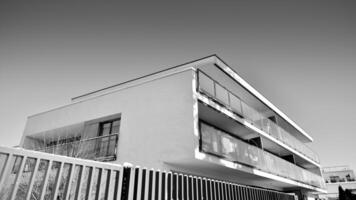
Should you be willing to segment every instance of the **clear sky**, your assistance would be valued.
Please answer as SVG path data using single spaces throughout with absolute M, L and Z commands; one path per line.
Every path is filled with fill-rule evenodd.
M 70 1 L 43 2 L 35 1 L 1 1 L 0 8 L 0 145 L 10 146 L 17 145 L 25 125 L 27 116 L 69 103 L 71 97 L 108 86 L 159 70 L 212 54 L 217 54 L 231 66 L 253 86 L 312 136 L 315 141 L 311 146 L 319 154 L 323 166 L 348 165 L 356 169 L 356 45 L 356 1 L 255 1 L 215 1 L 165 1 L 146 4 L 131 4 L 115 1 L 110 2 Z

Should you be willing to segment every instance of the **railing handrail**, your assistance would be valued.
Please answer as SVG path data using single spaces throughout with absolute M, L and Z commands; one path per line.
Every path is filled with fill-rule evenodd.
M 284 131 L 284 132 L 293 138 L 293 140 L 297 141 L 301 147 L 302 148 L 306 148 L 308 152 L 304 151 L 301 149 L 295 149 L 299 152 L 318 163 L 320 162 L 317 154 L 313 150 L 303 143 L 301 142 L 297 139 L 290 133 L 271 120 L 266 117 L 263 118 L 269 121 L 268 122 L 273 124 Z M 201 73 L 204 75 L 213 82 L 214 85 L 216 84 L 225 89 L 228 94 L 228 96 L 231 95 L 237 98 L 244 104 L 257 113 L 258 113 L 262 116 L 264 116 L 263 114 L 250 106 L 238 96 L 234 93 L 232 92 L 220 83 L 214 79 L 202 70 L 198 69 L 197 72 L 198 81 L 197 88 L 199 91 L 203 92 L 205 92 L 201 90 L 199 78 L 199 73 Z M 216 87 L 214 86 L 214 95 L 216 95 Z M 289 146 L 293 148 L 295 148 L 290 144 L 286 144 Z M 230 97 L 228 97 L 229 101 L 230 104 Z M 230 107 L 232 106 L 228 105 L 226 105 Z M 275 138 L 279 140 L 281 139 L 277 138 Z
M 273 154 L 263 150 L 259 148 L 249 144 L 239 139 L 234 136 L 233 135 L 221 130 L 218 130 L 224 134 L 226 134 L 231 137 L 234 138 L 235 142 L 242 144 L 242 143 L 257 151 L 267 155 L 273 158 L 278 164 L 279 162 L 281 166 L 289 165 L 289 167 L 291 167 L 304 173 L 310 178 L 309 180 L 313 181 L 317 181 L 319 184 L 315 187 L 319 187 L 323 188 L 324 186 L 324 182 L 322 176 L 320 176 L 304 169 L 301 167 L 293 164 Z M 217 155 L 216 153 L 210 152 L 205 152 L 203 149 L 203 152 L 213 154 L 217 156 L 233 162 L 237 162 L 241 164 L 248 165 L 250 164 L 248 163 L 244 163 L 243 161 L 237 160 L 232 160 L 229 158 L 223 155 Z M 287 177 L 298 182 L 315 186 L 306 180 L 294 179 L 293 177 L 289 176 Z M 279 174 L 277 170 L 273 172 L 268 170 L 268 167 L 265 168 L 260 170 L 270 173 L 275 173 L 279 176 L 283 176 L 284 175 L 286 176 L 286 174 Z M 203 144 L 202 138 L 199 139 L 201 140 L 200 144 Z M 204 124 L 209 127 L 210 125 L 203 123 Z M 258 169 L 258 166 L 251 166 L 255 168 L 257 167 Z M 210 128 L 217 129 L 213 127 L 212 127 Z
M 45 149 L 49 149 L 61 146 L 69 145 L 72 144 L 85 142 L 94 140 L 108 137 L 115 137 L 117 138 L 119 134 L 120 133 L 113 133 L 113 134 L 101 136 L 99 136 L 83 139 L 76 141 L 69 142 L 65 143 L 58 144 L 44 147 L 45 148 L 41 148 L 33 149 L 36 151 L 44 150 Z

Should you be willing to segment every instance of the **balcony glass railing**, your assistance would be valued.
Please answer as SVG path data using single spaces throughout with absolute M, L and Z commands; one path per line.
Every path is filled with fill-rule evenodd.
M 216 155 L 232 162 L 240 163 L 260 170 L 266 172 L 297 181 L 306 184 L 321 188 L 325 188 L 325 184 L 321 176 L 317 175 L 274 155 L 254 146 L 253 146 L 231 136 L 225 132 L 212 127 L 202 122 L 200 126 L 201 138 L 200 148 L 203 152 Z
M 198 91 L 212 98 L 216 101 L 223 105 L 230 110 L 244 118 L 244 119 L 273 137 L 307 157 L 316 162 L 319 163 L 319 159 L 315 152 L 314 152 L 308 147 L 289 133 L 279 126 L 274 122 L 266 117 L 262 114 L 244 102 L 236 95 L 231 92 L 223 86 L 203 72 L 199 70 L 198 73 Z
M 116 151 L 118 139 L 118 134 L 112 134 L 110 135 L 102 136 L 66 143 L 51 146 L 43 148 L 36 149 L 36 151 L 40 151 L 54 154 L 80 158 L 87 159 L 105 161 L 109 161 L 116 160 Z

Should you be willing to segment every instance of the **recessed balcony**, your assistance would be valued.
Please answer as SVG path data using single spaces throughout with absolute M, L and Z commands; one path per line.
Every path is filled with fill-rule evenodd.
M 285 178 L 291 179 L 298 182 L 320 188 L 324 188 L 325 184 L 321 176 L 319 176 L 272 154 L 252 145 L 248 144 L 237 138 L 233 134 L 225 132 L 203 122 L 200 122 L 200 151 L 223 159 L 235 163 L 243 164 L 243 165 Z
M 251 124 L 287 146 L 291 148 L 318 164 L 319 164 L 319 159 L 316 153 L 283 128 L 273 121 L 273 116 L 271 116 L 267 113 L 261 113 L 245 102 L 236 94 L 232 92 L 199 69 L 197 73 L 198 80 L 198 84 L 197 91 L 222 106 L 239 116 L 247 122 Z
M 59 155 L 67 156 L 93 160 L 100 161 L 111 161 L 116 160 L 116 156 L 118 140 L 118 134 L 111 134 L 109 135 L 101 136 L 85 139 L 73 140 L 71 139 L 67 140 L 63 139 L 59 140 L 65 142 L 57 142 L 44 145 L 33 149 L 33 150 L 38 151 Z

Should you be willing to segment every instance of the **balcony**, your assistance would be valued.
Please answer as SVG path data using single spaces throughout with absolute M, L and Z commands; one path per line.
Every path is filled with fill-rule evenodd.
M 101 161 L 111 161 L 116 160 L 116 155 L 118 139 L 118 134 L 112 134 L 110 135 L 100 136 L 87 139 L 55 145 L 49 146 L 48 147 L 35 149 L 37 151 L 39 151 L 54 154 L 80 158 Z
M 319 176 L 293 164 L 280 158 L 257 147 L 248 144 L 238 139 L 223 131 L 217 129 L 202 122 L 200 124 L 200 151 L 222 158 L 229 161 L 242 164 L 259 170 L 286 178 L 295 180 L 295 181 L 320 188 L 325 188 L 325 184 L 321 176 Z
M 231 111 L 244 119 L 248 122 L 254 125 L 254 126 L 268 134 L 274 138 L 315 162 L 319 164 L 319 159 L 317 155 L 308 147 L 288 132 L 267 117 L 250 106 L 246 103 L 238 96 L 227 89 L 219 83 L 206 74 L 200 70 L 198 70 L 198 84 L 197 91 L 207 96 Z

